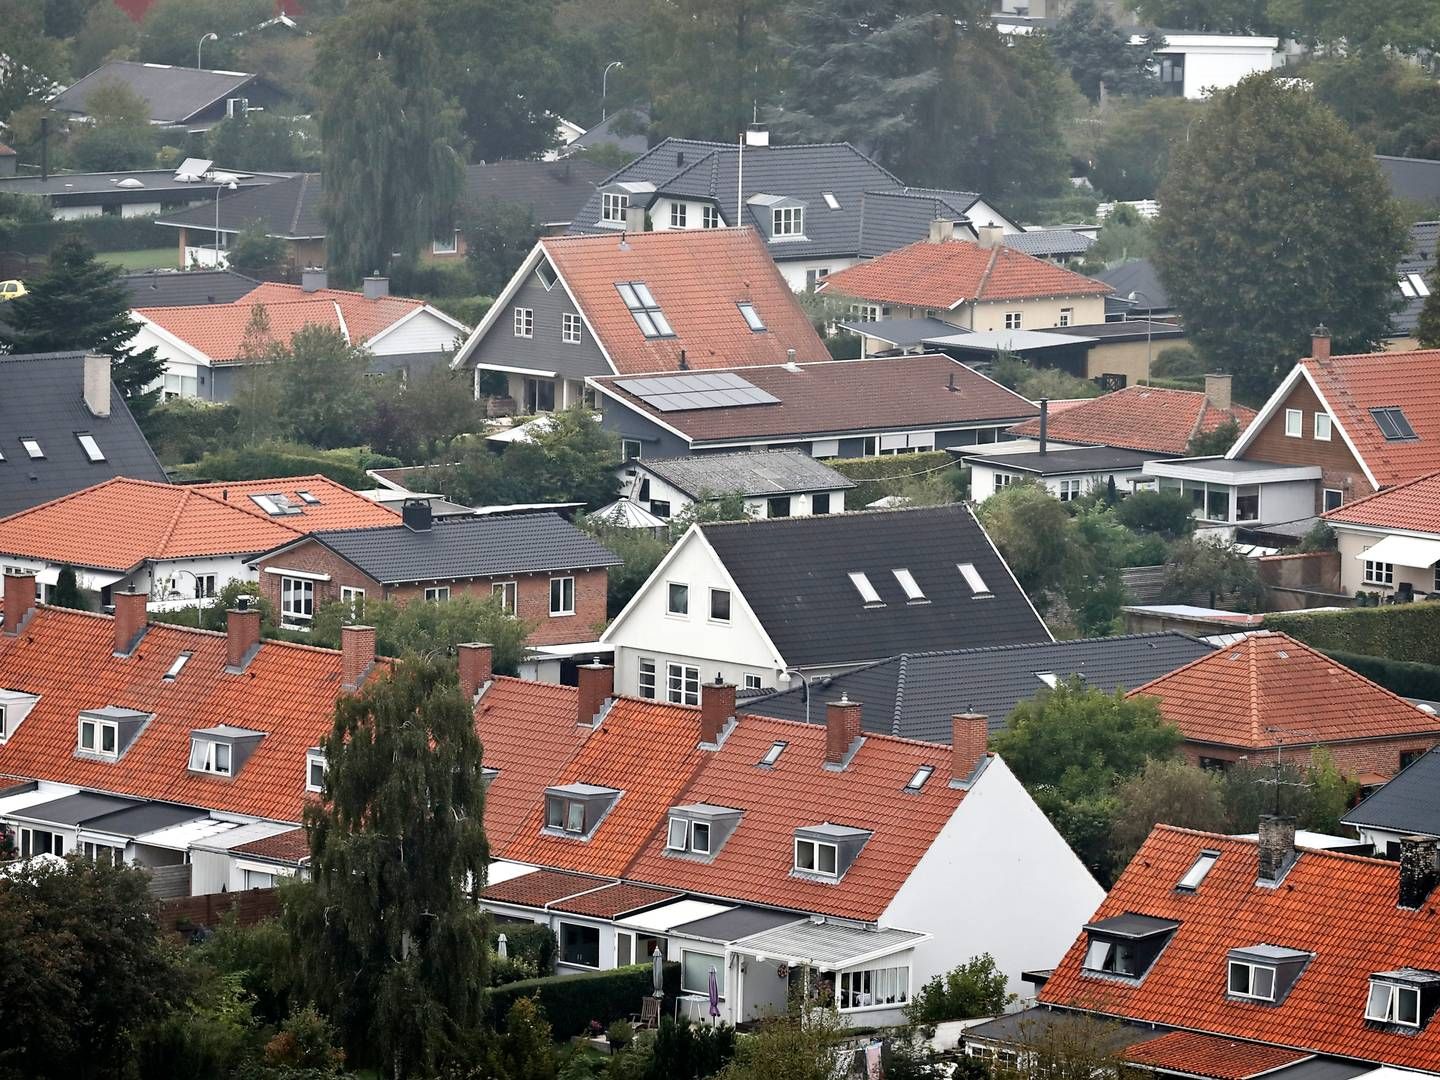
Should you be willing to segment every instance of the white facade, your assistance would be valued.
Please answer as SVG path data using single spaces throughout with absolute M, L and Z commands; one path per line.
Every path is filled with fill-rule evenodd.
M 1161 64 L 1162 81 L 1168 69 L 1165 61 L 1178 59 L 1183 65 L 1183 76 L 1180 80 L 1185 99 L 1202 99 L 1215 90 L 1230 88 L 1251 74 L 1268 71 L 1284 62 L 1279 39 L 1275 37 L 1221 35 L 1216 34 L 1166 34 L 1164 47 L 1156 52 L 1156 61 Z
M 678 516 L 696 501 L 689 495 L 665 480 L 643 469 L 623 466 L 619 471 L 622 483 L 628 485 L 622 494 L 662 519 Z M 814 515 L 817 495 L 823 496 L 822 501 L 826 503 L 825 513 L 842 513 L 845 509 L 845 487 L 823 491 L 794 493 L 769 497 L 751 497 L 745 499 L 745 512 L 750 517 L 760 519 L 776 516 L 800 517 Z M 772 514 L 771 499 L 786 501 L 788 513 Z
M 144 592 L 150 597 L 146 609 L 156 611 L 193 606 L 197 598 L 213 597 L 232 580 L 251 582 L 258 580 L 257 572 L 246 565 L 246 559 L 256 553 L 235 553 L 225 555 L 146 562 L 129 573 L 74 567 L 80 592 L 91 594 L 91 605 L 98 609 L 102 590 Z M 18 566 L 36 573 L 39 598 L 47 602 L 51 599 L 56 580 L 64 564 L 22 556 L 1 555 L 6 566 Z
M 1407 586 L 1417 596 L 1440 592 L 1440 571 L 1435 567 L 1440 560 L 1440 535 L 1411 530 L 1330 522 L 1336 534 L 1340 565 L 1340 587 L 1342 592 L 1353 594 L 1358 591 L 1391 594 Z
M 1274 465 L 1224 458 L 1192 458 L 1146 462 L 1146 476 L 1156 478 L 1160 490 L 1183 491 L 1191 495 L 1195 506 L 1194 515 L 1198 521 L 1218 525 L 1255 525 L 1294 521 L 1314 516 L 1317 485 L 1321 476 L 1321 467 Z
M 1135 483 L 1143 478 L 1144 470 L 1141 466 L 1125 469 L 1103 470 L 1065 475 L 1042 476 L 1009 468 L 999 464 L 982 464 L 971 460 L 968 464 L 970 469 L 970 497 L 972 502 L 981 503 L 1009 484 L 1031 481 L 1039 483 L 1053 496 L 1063 501 L 1081 497 L 1097 490 L 1104 492 L 1110 479 L 1114 480 L 1117 492 L 1127 494 L 1134 489 Z

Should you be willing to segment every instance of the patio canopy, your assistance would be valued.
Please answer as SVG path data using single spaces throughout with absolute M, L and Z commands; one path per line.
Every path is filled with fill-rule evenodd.
M 1440 541 L 1390 534 L 1368 549 L 1356 555 L 1356 559 L 1388 563 L 1417 568 L 1431 567 L 1440 561 Z
M 782 960 L 791 964 L 806 965 L 826 970 L 838 970 L 857 966 L 905 950 L 931 938 L 930 934 L 887 928 L 874 928 L 837 922 L 806 920 L 753 934 L 734 943 L 735 950 L 760 959 Z

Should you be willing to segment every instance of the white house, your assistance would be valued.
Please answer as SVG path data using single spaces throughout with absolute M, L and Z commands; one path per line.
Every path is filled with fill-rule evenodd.
M 619 469 L 628 499 L 664 520 L 682 513 L 696 502 L 728 495 L 743 496 L 745 513 L 752 518 L 801 517 L 845 512 L 845 493 L 856 485 L 837 471 L 798 450 L 751 451 L 660 459 L 632 458 Z
M 1335 532 L 1340 558 L 1340 584 L 1343 592 L 1379 592 L 1387 596 L 1402 595 L 1425 597 L 1440 594 L 1440 492 L 1440 472 L 1432 473 L 1349 503 L 1325 514 L 1323 519 Z
M 1213 92 L 1231 87 L 1249 75 L 1270 70 L 1285 63 L 1278 37 L 1194 33 L 1165 33 L 1165 45 L 1155 53 L 1161 83 L 1166 93 L 1191 99 L 1201 99 Z
M 1070 501 L 1095 492 L 1105 492 L 1113 481 L 1117 494 L 1126 495 L 1144 480 L 1146 464 L 1154 455 L 1135 450 L 1104 446 L 1036 450 L 1018 453 L 970 454 L 961 458 L 970 470 L 970 498 L 979 504 L 1007 486 L 1025 481 L 1035 481 L 1060 501 Z

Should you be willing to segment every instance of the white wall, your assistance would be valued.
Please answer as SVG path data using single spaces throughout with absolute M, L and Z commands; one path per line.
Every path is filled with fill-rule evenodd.
M 153 203 L 129 203 L 121 204 L 121 216 L 125 218 L 157 214 L 161 212 L 162 206 L 158 201 Z
M 912 983 L 916 986 L 987 951 L 1007 977 L 1012 992 L 1022 993 L 1021 971 L 1055 967 L 1105 894 L 1001 759 L 993 758 L 879 919 L 883 925 L 932 933 L 934 938 L 916 947 Z M 945 776 L 937 774 L 931 782 L 945 782 Z
M 1099 472 L 1078 476 L 1040 478 L 1032 474 L 1009 471 L 1000 466 L 979 465 L 973 463 L 969 466 L 971 470 L 971 500 L 978 504 L 992 496 L 996 490 L 994 482 L 997 472 L 1007 472 L 1024 480 L 1038 480 L 1052 496 L 1059 498 L 1062 490 L 1062 480 L 1081 480 L 1080 494 L 1084 495 L 1096 490 L 1105 490 L 1108 480 L 1113 477 L 1118 493 L 1127 494 L 1133 490 L 1134 484 L 1145 472 L 1142 468 Z
M 1250 74 L 1269 70 L 1281 61 L 1277 54 L 1278 39 L 1237 37 L 1228 39 L 1222 35 L 1167 35 L 1166 46 L 1160 54 L 1183 54 L 1185 67 L 1184 82 L 1184 97 L 1191 99 L 1205 98 L 1211 90 L 1229 88 Z
M 448 349 L 455 350 L 463 340 L 465 334 L 427 311 L 422 311 L 393 332 L 383 335 L 370 349 L 376 356 L 433 353 Z
M 103 212 L 99 205 L 89 206 L 71 206 L 58 206 L 53 209 L 53 217 L 57 220 L 76 220 L 101 216 Z
M 688 495 L 661 478 L 643 470 L 630 467 L 623 467 L 618 471 L 628 497 L 654 512 L 653 505 L 656 501 L 669 503 L 669 516 L 678 516 L 695 501 Z M 790 494 L 790 517 L 812 516 L 814 508 L 812 492 Z M 769 516 L 768 497 L 746 498 L 744 504 L 747 515 L 761 520 Z M 846 489 L 836 489 L 830 492 L 829 514 L 844 512 Z M 639 494 L 642 486 L 648 480 L 648 499 L 641 501 Z
M 857 258 L 841 257 L 819 259 L 776 259 L 777 266 L 792 291 L 799 292 L 805 291 L 807 286 L 807 272 L 823 270 L 829 273 L 835 273 L 863 261 Z M 771 249 L 772 257 L 777 253 Z
M 1340 564 L 1341 591 L 1353 594 L 1357 590 L 1373 591 L 1387 593 L 1403 584 L 1409 583 L 1416 593 L 1435 592 L 1436 572 L 1433 567 L 1412 567 L 1393 563 L 1393 587 L 1389 588 L 1364 582 L 1364 553 L 1389 534 L 1382 531 L 1370 532 L 1347 528 L 1342 523 L 1335 523 Z M 1406 532 L 1402 534 L 1433 540 L 1438 538 L 1432 535 Z
M 233 579 L 252 583 L 259 579 L 257 572 L 245 565 L 245 556 L 230 555 L 207 558 L 178 559 L 158 563 L 137 572 L 133 579 L 136 587 L 149 593 L 151 601 L 148 606 L 152 609 L 168 606 L 184 606 L 193 604 L 196 582 L 192 576 L 215 575 L 217 592 Z M 161 589 L 167 579 L 173 579 L 177 595 L 164 595 Z
M 227 852 L 197 850 L 192 849 L 190 853 L 191 863 L 191 894 L 196 896 L 233 890 L 232 879 L 232 858 Z

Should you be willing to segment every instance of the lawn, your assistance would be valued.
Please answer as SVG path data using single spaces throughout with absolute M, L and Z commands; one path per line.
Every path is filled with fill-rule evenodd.
M 174 246 L 167 247 L 114 252 L 97 253 L 97 259 L 103 262 L 118 266 L 127 271 L 176 268 L 177 255 Z

